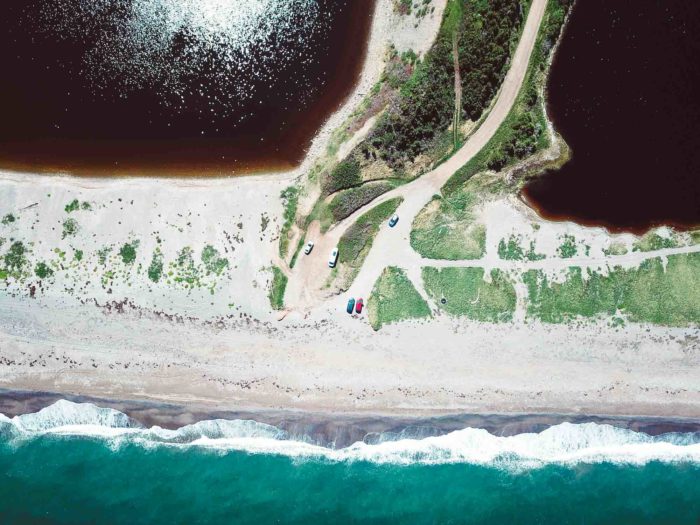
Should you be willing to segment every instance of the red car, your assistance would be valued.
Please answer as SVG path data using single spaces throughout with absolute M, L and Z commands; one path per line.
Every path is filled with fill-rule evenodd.
M 361 314 L 362 313 L 363 305 L 363 299 L 361 298 L 359 298 L 356 303 L 355 306 L 355 310 L 357 314 Z

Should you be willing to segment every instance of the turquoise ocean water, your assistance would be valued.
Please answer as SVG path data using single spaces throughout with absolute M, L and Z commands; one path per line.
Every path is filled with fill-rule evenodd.
M 250 422 L 210 421 L 173 431 L 133 428 L 133 422 L 118 412 L 62 402 L 38 414 L 10 419 L 0 416 L 0 524 L 281 523 L 410 523 L 633 524 L 700 523 L 700 437 L 696 434 L 669 434 L 656 438 L 603 425 L 559 425 L 541 433 L 498 438 L 472 428 L 438 437 L 416 440 L 389 441 L 373 445 L 359 444 L 335 451 L 291 439 L 273 427 Z

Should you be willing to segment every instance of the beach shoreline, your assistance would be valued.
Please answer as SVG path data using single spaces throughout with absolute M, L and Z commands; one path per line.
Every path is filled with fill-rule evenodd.
M 589 414 L 543 413 L 451 413 L 417 416 L 376 413 L 361 414 L 340 412 L 309 412 L 298 410 L 255 410 L 218 408 L 206 405 L 169 403 L 152 400 L 123 400 L 48 392 L 0 389 L 0 413 L 10 418 L 39 411 L 62 399 L 79 404 L 85 403 L 122 412 L 144 427 L 157 427 L 172 430 L 204 421 L 217 420 L 248 420 L 273 426 L 285 432 L 290 438 L 332 448 L 343 448 L 361 441 L 372 445 L 380 440 L 404 438 L 417 439 L 442 435 L 467 428 L 483 429 L 495 436 L 507 437 L 525 433 L 537 433 L 562 423 L 607 425 L 655 436 L 670 433 L 700 433 L 700 419 L 679 417 Z

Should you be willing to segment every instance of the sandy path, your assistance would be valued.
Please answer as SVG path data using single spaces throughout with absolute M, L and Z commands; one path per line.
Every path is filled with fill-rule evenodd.
M 322 287 L 330 274 L 327 262 L 328 255 L 345 231 L 363 214 L 380 203 L 399 196 L 405 199 L 397 211 L 401 219 L 398 225 L 392 229 L 385 228 L 381 229 L 367 258 L 349 293 L 358 296 L 366 296 L 383 269 L 394 262 L 398 253 L 405 253 L 402 246 L 408 238 L 414 218 L 455 172 L 481 150 L 493 136 L 509 113 L 515 102 L 526 75 L 529 62 L 546 7 L 546 0 L 534 0 L 530 9 L 523 33 L 496 101 L 488 116 L 462 147 L 447 161 L 432 171 L 416 180 L 387 193 L 361 208 L 329 230 L 326 234 L 315 238 L 316 249 L 312 257 L 302 258 L 290 275 L 285 301 L 290 308 L 305 310 L 316 305 L 316 297 L 323 296 Z M 307 292 L 305 287 L 315 285 L 317 292 Z

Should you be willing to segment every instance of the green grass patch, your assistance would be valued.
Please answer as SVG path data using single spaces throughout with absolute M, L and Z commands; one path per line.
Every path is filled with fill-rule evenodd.
M 495 269 L 491 271 L 489 281 L 485 280 L 485 273 L 483 268 L 449 268 L 439 269 L 427 267 L 423 269 L 423 278 L 427 292 L 435 301 L 439 308 L 454 316 L 463 316 L 473 320 L 487 322 L 504 322 L 512 320 L 516 305 L 516 294 L 514 286 L 502 271 Z
M 483 225 L 475 222 L 474 209 L 480 201 L 476 193 L 465 191 L 460 191 L 443 198 L 438 196 L 421 211 L 413 222 L 410 238 L 412 248 L 422 256 L 427 258 L 436 259 L 458 260 L 465 259 L 480 259 L 485 253 L 486 230 Z
M 107 260 L 113 248 L 111 246 L 107 246 L 102 248 L 97 252 L 98 257 L 98 261 L 100 265 L 106 265 Z
M 355 158 L 350 158 L 339 163 L 335 167 L 327 176 L 323 177 L 322 184 L 322 190 L 324 195 L 329 195 L 338 191 L 360 185 L 362 182 L 360 163 Z
M 148 277 L 152 282 L 157 283 L 159 282 L 162 276 L 163 268 L 163 255 L 160 249 L 160 247 L 156 247 L 153 253 L 152 257 L 151 262 L 147 270 Z
M 276 310 L 281 310 L 284 306 L 284 296 L 288 280 L 287 276 L 277 266 L 272 266 L 271 270 L 273 275 L 272 282 L 268 293 L 268 297 L 272 308 Z
M 52 276 L 54 272 L 46 263 L 42 261 L 36 264 L 34 271 L 36 276 L 40 278 L 40 279 L 44 279 Z
M 72 218 L 68 218 L 63 222 L 62 237 L 63 239 L 76 235 L 80 228 L 78 222 Z
M 208 274 L 214 274 L 219 275 L 229 267 L 229 260 L 220 255 L 219 251 L 210 245 L 206 245 L 203 249 L 201 255 L 201 260 Z
M 136 258 L 138 243 L 137 241 L 134 241 L 130 243 L 126 243 L 120 248 L 119 254 L 124 264 L 128 264 L 130 265 L 134 263 Z
M 662 236 L 655 232 L 649 232 L 633 244 L 633 252 L 646 252 L 679 247 L 679 243 L 671 236 Z
M 328 209 L 332 222 L 338 222 L 349 216 L 357 210 L 369 203 L 381 195 L 395 188 L 398 184 L 386 181 L 368 183 L 357 187 L 342 191 L 335 196 L 328 205 Z
M 426 301 L 422 298 L 406 275 L 403 270 L 395 267 L 389 267 L 384 270 L 375 284 L 367 304 L 368 316 L 371 326 L 377 331 L 384 325 L 410 319 L 430 318 L 431 314 L 430 309 Z
M 290 269 L 293 269 L 295 266 L 299 256 L 305 244 L 306 238 L 305 234 L 300 237 L 298 242 L 289 264 Z
M 523 279 L 528 289 L 528 316 L 550 323 L 562 323 L 581 317 L 613 316 L 619 311 L 631 321 L 646 322 L 663 325 L 680 326 L 700 323 L 700 253 L 669 256 L 665 271 L 661 258 L 648 259 L 633 269 L 614 268 L 607 276 L 588 270 L 584 272 L 578 267 L 569 268 L 564 282 L 550 282 L 541 270 L 525 272 Z
M 608 247 L 603 249 L 603 253 L 608 256 L 618 256 L 628 254 L 628 250 L 624 243 L 618 242 L 612 242 Z
M 560 245 L 557 249 L 557 254 L 562 258 L 572 258 L 578 254 L 578 250 L 576 238 L 573 235 L 566 234 L 561 237 L 562 241 Z
M 347 229 L 338 242 L 339 254 L 338 264 L 343 270 L 343 281 L 340 286 L 344 288 L 351 284 L 361 267 L 372 246 L 375 237 L 380 228 L 391 216 L 399 206 L 403 199 L 398 197 L 380 204 L 358 218 L 356 222 Z
M 534 240 L 530 240 L 528 248 L 523 248 L 524 241 L 521 235 L 511 234 L 507 240 L 502 238 L 499 242 L 497 251 L 500 258 L 504 260 L 525 261 L 535 261 L 544 259 L 546 255 L 537 253 L 535 249 L 535 244 Z
M 4 256 L 5 270 L 10 274 L 20 274 L 23 270 L 27 263 L 27 250 L 22 241 L 14 241 L 7 252 Z
M 299 188 L 295 186 L 290 186 L 281 192 L 280 197 L 284 205 L 283 222 L 280 233 L 279 253 L 280 257 L 286 257 L 289 245 L 289 235 L 296 216 L 299 198 Z

